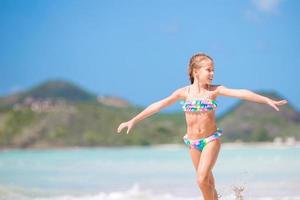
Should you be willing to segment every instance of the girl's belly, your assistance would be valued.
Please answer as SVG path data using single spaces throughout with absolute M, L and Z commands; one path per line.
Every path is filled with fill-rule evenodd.
M 209 136 L 216 132 L 217 128 L 217 126 L 215 120 L 214 115 L 202 115 L 204 116 L 197 115 L 199 116 L 195 115 L 194 116 L 190 115 L 191 116 L 186 116 L 187 130 L 186 132 L 189 139 L 193 140 L 194 139 L 204 138 Z

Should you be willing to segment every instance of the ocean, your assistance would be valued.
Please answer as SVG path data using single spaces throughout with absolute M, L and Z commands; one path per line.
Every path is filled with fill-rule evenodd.
M 161 146 L 141 147 L 97 148 L 83 148 L 40 150 L 0 150 L 0 199 L 11 200 L 130 200 L 202 200 L 200 191 L 197 186 L 195 172 L 186 147 L 182 145 L 159 145 Z M 228 200 L 238 199 L 269 200 L 300 200 L 300 146 L 259 145 L 237 145 L 223 144 L 216 164 L 213 170 L 216 183 L 216 187 L 221 199 Z

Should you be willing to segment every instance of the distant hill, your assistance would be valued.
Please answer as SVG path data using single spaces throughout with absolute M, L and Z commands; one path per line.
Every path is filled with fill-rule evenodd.
M 127 101 L 121 98 L 113 96 L 109 96 L 101 95 L 103 96 L 98 96 L 97 99 L 98 102 L 108 106 L 121 107 L 119 108 L 129 107 L 130 105 L 131 104 Z
M 275 111 L 272 107 L 262 104 L 255 103 L 247 101 L 240 101 L 226 113 L 219 118 L 219 126 L 226 130 L 224 139 L 227 141 L 234 141 L 238 140 L 245 141 L 272 141 L 276 137 L 280 137 L 284 138 L 291 137 L 295 137 L 295 139 L 300 140 L 300 113 L 294 108 L 290 104 L 280 107 L 279 106 L 280 112 Z M 269 92 L 261 91 L 260 94 L 278 100 L 285 99 L 275 92 Z
M 119 123 L 128 119 L 139 112 L 142 108 L 133 107 L 129 102 L 118 97 L 110 96 L 98 96 L 84 90 L 72 83 L 65 81 L 47 81 L 27 91 L 1 98 L 0 101 L 0 147 L 13 147 L 24 148 L 33 147 L 44 148 L 74 146 L 92 146 L 99 145 L 103 146 L 122 145 L 147 145 L 157 143 L 161 143 L 178 142 L 178 137 L 174 134 L 180 131 L 184 126 L 182 116 L 165 114 L 157 115 L 148 119 L 141 125 L 137 125 L 132 138 L 125 135 L 116 135 L 116 129 Z
M 51 80 L 42 83 L 39 85 L 27 91 L 20 92 L 9 96 L 0 98 L 0 108 L 13 106 L 18 103 L 22 103 L 28 99 L 41 100 L 39 101 L 48 100 L 57 100 L 61 99 L 70 102 L 84 102 L 82 101 L 97 102 L 97 96 L 89 92 L 70 82 L 62 80 Z
M 23 93 L 24 97 L 30 95 L 32 98 L 37 99 L 61 98 L 67 100 L 65 101 L 73 102 L 92 101 L 96 101 L 96 95 L 93 94 L 70 82 L 69 82 L 62 80 L 55 80 L 51 81 L 47 81 L 33 88 L 27 92 Z
M 134 145 L 143 145 L 173 143 L 182 143 L 182 137 L 185 132 L 185 125 L 184 114 L 181 112 L 166 114 L 160 113 L 149 118 L 140 123 L 135 127 L 130 136 L 125 134 L 116 134 L 118 123 L 130 119 L 144 108 L 135 107 L 125 100 L 121 98 L 112 96 L 98 96 L 81 88 L 73 83 L 61 80 L 55 81 L 48 81 L 26 91 L 0 98 L 0 148 L 5 148 L 9 147 L 16 148 L 45 148 L 75 146 L 111 146 Z M 225 142 L 239 140 L 248 142 L 253 141 L 270 141 L 277 137 L 284 137 L 292 136 L 299 140 L 300 136 L 299 130 L 300 114 L 290 105 L 281 107 L 281 112 L 277 112 L 268 106 L 242 101 L 240 102 L 218 119 L 218 126 L 224 129 L 224 135 L 222 140 Z M 274 98 L 282 99 L 277 93 L 263 92 L 258 92 L 264 95 Z

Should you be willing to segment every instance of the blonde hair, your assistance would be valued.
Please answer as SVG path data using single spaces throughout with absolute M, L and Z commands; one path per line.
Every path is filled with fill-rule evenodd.
M 193 55 L 190 59 L 188 69 L 188 73 L 191 84 L 193 84 L 194 80 L 193 72 L 195 68 L 199 68 L 203 65 L 199 64 L 203 61 L 208 59 L 209 60 L 212 62 L 213 62 L 213 59 L 209 56 L 203 53 L 197 53 Z

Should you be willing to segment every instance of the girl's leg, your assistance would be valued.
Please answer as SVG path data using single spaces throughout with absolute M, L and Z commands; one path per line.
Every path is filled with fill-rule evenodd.
M 210 173 L 209 180 L 210 186 L 211 184 L 214 189 L 214 198 L 217 199 L 218 199 L 218 195 L 216 189 L 215 188 L 215 184 L 214 177 L 212 171 Z
M 189 153 L 190 151 L 191 160 L 192 158 L 193 165 L 196 171 L 197 171 L 198 166 L 199 164 L 201 153 L 202 152 L 198 150 L 193 148 L 190 148 Z
M 215 200 L 218 198 L 215 190 L 213 177 L 211 172 L 214 165 L 217 159 L 220 148 L 220 142 L 219 140 L 216 140 L 209 142 L 202 151 L 197 170 L 197 182 L 203 194 L 204 198 L 204 200 Z
M 190 150 L 190 154 L 193 164 L 194 167 L 197 173 L 198 168 L 201 155 L 201 151 L 200 151 L 196 149 L 191 148 Z M 214 189 L 215 188 L 215 184 L 214 179 L 212 172 L 210 172 L 209 177 L 209 181 L 210 185 L 212 185 Z M 217 193 L 215 189 L 214 192 L 214 194 L 217 198 Z

